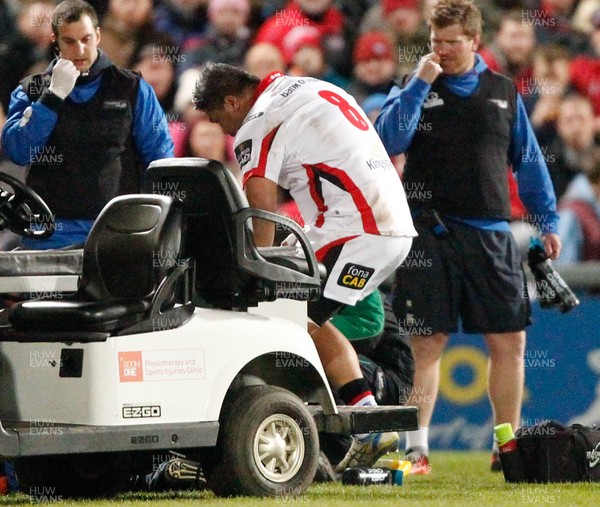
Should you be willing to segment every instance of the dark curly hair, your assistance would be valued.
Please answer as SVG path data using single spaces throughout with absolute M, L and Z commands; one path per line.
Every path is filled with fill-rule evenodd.
M 208 64 L 196 82 L 193 94 L 193 103 L 196 109 L 206 111 L 210 111 L 222 108 L 226 95 L 234 95 L 239 96 L 248 90 L 256 87 L 260 82 L 260 78 L 237 67 L 221 63 Z

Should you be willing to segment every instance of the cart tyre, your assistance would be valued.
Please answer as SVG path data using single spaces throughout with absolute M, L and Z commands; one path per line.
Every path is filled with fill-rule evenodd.
M 216 450 L 204 457 L 203 468 L 209 487 L 219 496 L 236 496 L 240 495 L 282 497 L 293 497 L 303 494 L 313 481 L 318 463 L 319 446 L 317 429 L 313 418 L 303 402 L 294 393 L 275 386 L 250 386 L 235 394 L 232 401 L 223 412 L 222 423 Z

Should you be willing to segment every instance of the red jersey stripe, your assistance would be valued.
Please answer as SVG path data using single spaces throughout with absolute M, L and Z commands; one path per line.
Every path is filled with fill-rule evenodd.
M 244 173 L 242 183 L 244 187 L 249 178 L 255 176 L 265 177 L 266 167 L 268 155 L 274 139 L 281 125 L 280 124 L 268 133 L 263 139 L 261 143 L 259 158 L 257 166 Z
M 322 261 L 329 251 L 331 249 L 346 242 L 358 237 L 358 235 L 351 236 L 340 238 L 334 241 L 323 246 L 315 252 L 316 257 L 319 262 Z
M 315 179 L 315 173 L 311 165 L 303 165 L 306 169 L 307 173 L 309 190 L 311 196 L 317 207 L 319 214 L 315 222 L 315 227 L 321 227 L 324 222 L 324 213 L 328 209 L 323 200 L 322 195 L 320 191 L 317 187 L 317 183 Z
M 313 165 L 313 167 L 336 178 L 352 198 L 360 214 L 363 226 L 364 232 L 371 234 L 380 235 L 376 221 L 371 208 L 360 189 L 348 175 L 344 170 L 332 167 L 322 163 Z

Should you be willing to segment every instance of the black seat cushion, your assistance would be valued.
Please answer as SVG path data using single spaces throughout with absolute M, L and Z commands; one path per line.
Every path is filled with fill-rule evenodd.
M 121 327 L 134 324 L 142 320 L 145 314 L 150 308 L 150 301 L 141 299 L 120 299 L 118 300 L 94 302 L 86 301 L 34 301 L 24 302 L 14 307 L 9 318 L 12 324 L 17 323 L 20 330 L 70 331 L 111 331 L 117 324 Z

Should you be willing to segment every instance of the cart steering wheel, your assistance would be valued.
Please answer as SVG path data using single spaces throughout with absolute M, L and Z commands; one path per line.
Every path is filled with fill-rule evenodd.
M 24 237 L 40 239 L 45 239 L 51 236 L 56 228 L 54 215 L 47 205 L 39 195 L 20 181 L 0 171 L 0 231 L 7 228 L 11 231 Z

